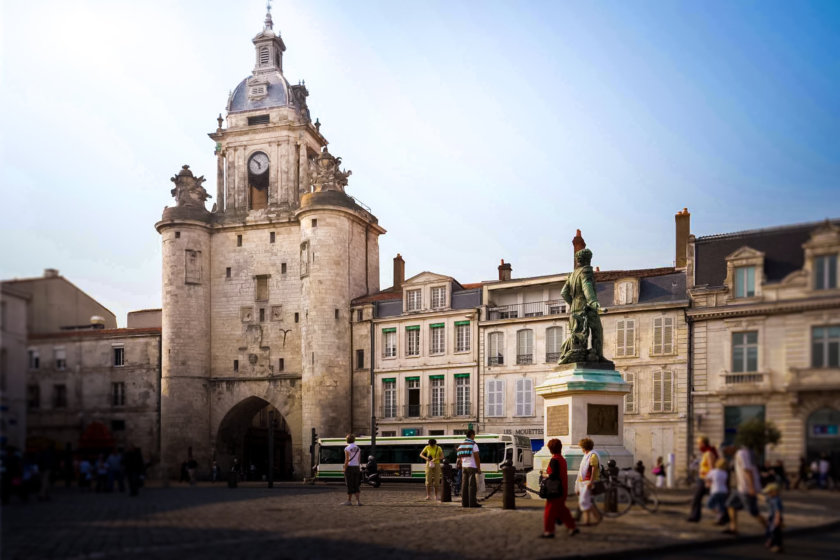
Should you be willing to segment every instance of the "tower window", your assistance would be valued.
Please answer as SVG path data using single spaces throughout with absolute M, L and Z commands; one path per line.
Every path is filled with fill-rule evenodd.
M 270 243 L 275 243 L 275 232 L 270 232 Z
M 278 371 L 284 371 L 284 366 L 285 368 L 284 362 L 284 358 L 279 358 L 278 361 Z
M 265 322 L 265 310 L 264 308 L 260 308 L 259 311 L 259 318 L 260 322 Z
M 266 65 L 269 63 L 270 59 L 270 53 L 268 47 L 261 47 L 260 50 L 260 64 L 262 65 Z
M 297 323 L 299 322 L 299 314 L 297 311 L 294 315 L 294 322 Z
M 237 247 L 241 247 L 242 245 L 242 235 L 237 235 Z
M 315 218 L 314 217 L 311 221 L 311 227 L 317 227 L 317 219 Z
M 256 288 L 255 301 L 268 301 L 269 297 L 268 275 L 261 276 L 256 276 Z M 264 320 L 261 313 L 261 321 Z
M 287 270 L 287 263 L 283 262 L 285 263 L 281 263 L 281 272 L 282 274 L 286 274 Z
M 339 319 L 339 309 L 337 308 L 335 308 L 334 313 L 335 319 Z
M 239 362 L 238 360 L 234 360 L 233 363 L 233 370 L 234 372 L 238 372 L 239 370 Z
M 181 232 L 177 231 L 175 233 L 175 238 L 178 239 L 180 238 L 180 233 Z
M 260 115 L 248 117 L 248 125 L 250 126 L 266 124 L 269 124 L 270 120 L 269 119 L 269 114 Z
M 231 267 L 227 267 L 226 270 L 226 278 L 231 278 Z

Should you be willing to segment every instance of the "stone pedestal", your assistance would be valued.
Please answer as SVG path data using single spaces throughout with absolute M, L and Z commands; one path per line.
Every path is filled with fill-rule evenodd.
M 569 488 L 572 495 L 583 452 L 578 445 L 581 438 L 588 437 L 594 441 L 596 451 L 602 464 L 614 458 L 620 468 L 633 466 L 633 456 L 623 446 L 623 398 L 631 389 L 611 363 L 585 363 L 560 364 L 536 389 L 536 393 L 544 398 L 544 426 L 545 441 L 555 438 L 560 439 L 563 445 L 563 455 L 568 463 Z M 552 455 L 545 445 L 534 457 L 534 469 L 528 476 L 528 487 L 537 488 L 540 472 L 544 472 Z

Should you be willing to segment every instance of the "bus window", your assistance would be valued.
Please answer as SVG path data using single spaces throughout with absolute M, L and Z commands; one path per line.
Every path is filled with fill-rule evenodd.
M 343 464 L 345 459 L 343 447 L 326 447 L 320 445 L 319 463 L 324 464 Z
M 493 463 L 501 463 L 504 459 L 505 450 L 504 449 L 505 443 L 485 443 L 479 444 L 479 456 L 482 463 L 492 464 Z

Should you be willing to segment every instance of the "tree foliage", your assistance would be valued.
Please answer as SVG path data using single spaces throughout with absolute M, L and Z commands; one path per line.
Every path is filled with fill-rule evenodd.
M 743 446 L 748 448 L 758 453 L 762 453 L 767 445 L 776 446 L 781 439 L 781 433 L 772 421 L 765 421 L 759 418 L 753 418 L 741 424 L 738 428 L 735 440 L 736 445 Z

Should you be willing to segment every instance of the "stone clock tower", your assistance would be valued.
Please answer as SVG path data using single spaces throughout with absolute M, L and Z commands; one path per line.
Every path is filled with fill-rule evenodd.
M 224 473 L 234 460 L 253 462 L 263 447 L 247 448 L 266 409 L 286 446 L 273 455 L 298 477 L 307 473 L 311 428 L 324 436 L 343 436 L 351 427 L 351 389 L 350 303 L 353 298 L 378 291 L 378 236 L 384 232 L 373 215 L 344 192 L 351 172 L 341 169 L 341 159 L 330 154 L 319 124 L 311 122 L 305 85 L 290 85 L 283 73 L 284 41 L 274 32 L 270 11 L 261 32 L 253 38 L 255 53 L 253 72 L 238 84 L 228 99 L 226 128 L 220 114 L 218 127 L 211 135 L 217 160 L 215 205 L 208 212 L 203 177 L 195 177 L 186 165 L 174 178 L 176 206 L 166 208 L 156 227 L 163 241 L 163 301 L 161 443 L 162 462 L 171 477 L 190 453 L 205 471 L 215 459 Z

